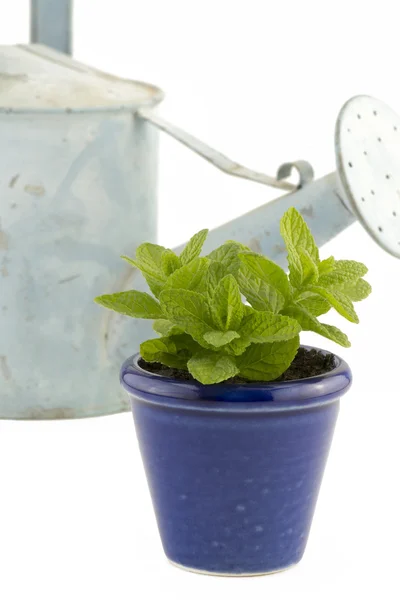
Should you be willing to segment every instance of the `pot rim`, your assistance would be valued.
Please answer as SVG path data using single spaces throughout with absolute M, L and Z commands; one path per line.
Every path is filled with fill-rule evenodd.
M 340 357 L 334 354 L 336 365 L 334 369 L 321 375 L 296 380 L 277 382 L 232 384 L 222 383 L 210 385 L 204 385 L 196 381 L 180 381 L 146 371 L 138 365 L 141 354 L 137 353 L 126 360 L 121 367 L 120 382 L 123 388 L 132 396 L 139 400 L 164 407 L 217 412 L 276 412 L 300 410 L 323 405 L 336 401 L 349 389 L 352 381 L 352 375 L 349 365 Z M 313 346 L 301 345 L 307 349 L 315 349 L 326 354 L 330 352 Z

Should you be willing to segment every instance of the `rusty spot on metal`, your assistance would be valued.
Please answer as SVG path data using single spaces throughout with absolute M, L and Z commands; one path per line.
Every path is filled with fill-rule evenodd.
M 32 420 L 62 419 L 68 419 L 77 418 L 74 409 L 68 408 L 47 408 L 37 407 L 39 408 L 34 408 L 23 413 L 22 418 Z
M 69 282 L 74 280 L 80 277 L 80 274 L 76 274 L 62 279 L 57 282 L 60 284 L 61 284 Z
M 44 196 L 46 192 L 44 186 L 42 185 L 38 185 L 28 184 L 24 186 L 24 191 L 29 194 L 33 196 L 40 197 Z
M 314 209 L 312 205 L 307 206 L 309 207 L 303 207 L 300 211 L 301 214 L 310 217 L 308 218 L 313 218 L 314 214 Z
M 9 246 L 8 241 L 8 235 L 4 231 L 0 229 L 0 250 L 7 250 Z
M 258 239 L 257 238 L 253 238 L 249 241 L 248 245 L 249 247 L 253 252 L 262 253 L 262 250 L 261 245 Z
M 15 174 L 11 179 L 9 183 L 9 188 L 14 188 L 14 187 L 18 180 L 20 176 L 20 174 Z
M 0 370 L 4 379 L 8 382 L 11 378 L 11 372 L 7 361 L 7 357 L 5 355 L 1 355 L 0 358 Z

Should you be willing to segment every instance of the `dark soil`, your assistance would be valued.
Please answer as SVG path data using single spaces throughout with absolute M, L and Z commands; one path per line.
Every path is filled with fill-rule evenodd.
M 299 348 L 297 355 L 290 366 L 276 381 L 285 381 L 301 379 L 324 374 L 334 369 L 336 365 L 334 355 L 329 353 L 325 354 L 315 349 L 311 349 Z M 159 363 L 148 363 L 142 359 L 139 359 L 139 366 L 148 371 L 160 375 L 183 381 L 194 381 L 194 378 L 186 371 L 167 367 Z M 232 384 L 243 383 L 257 383 L 237 376 L 224 382 Z M 257 382 L 261 384 L 266 382 Z

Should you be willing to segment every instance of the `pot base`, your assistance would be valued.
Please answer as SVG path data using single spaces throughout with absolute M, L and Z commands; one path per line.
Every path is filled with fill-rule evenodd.
M 271 571 L 250 573 L 240 573 L 218 572 L 207 571 L 185 566 L 168 559 L 169 563 L 175 567 L 190 572 L 198 574 L 210 576 L 225 577 L 255 577 L 271 575 L 282 572 L 288 570 L 292 568 L 298 564 L 297 562 L 289 565 L 280 569 L 275 570 Z

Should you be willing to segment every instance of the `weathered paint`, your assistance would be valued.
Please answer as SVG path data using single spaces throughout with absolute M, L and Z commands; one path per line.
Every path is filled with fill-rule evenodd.
M 139 324 L 124 322 L 115 340 L 115 324 L 106 311 L 93 302 L 94 296 L 105 291 L 118 290 L 126 277 L 127 265 L 119 259 L 120 254 L 134 254 L 136 246 L 142 242 L 156 239 L 157 130 L 129 114 L 67 114 L 61 115 L 43 113 L 34 117 L 27 115 L 0 115 L 2 140 L 7 149 L 0 187 L 1 208 L 0 255 L 1 282 L 0 311 L 0 418 L 38 419 L 82 417 L 118 412 L 129 409 L 126 398 L 119 388 L 117 374 L 121 362 L 141 338 Z

